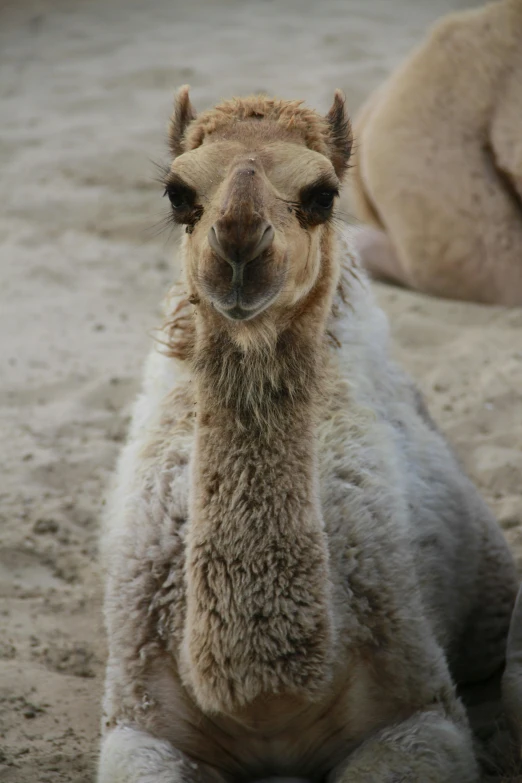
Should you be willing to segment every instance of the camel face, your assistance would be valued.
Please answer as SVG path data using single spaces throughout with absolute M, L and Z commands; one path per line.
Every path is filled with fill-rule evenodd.
M 339 176 L 344 166 L 335 155 L 335 145 L 344 145 L 349 156 L 349 129 L 339 97 L 333 107 L 344 130 L 344 137 L 333 139 L 331 122 L 315 115 L 316 137 L 312 142 L 284 116 L 284 104 L 262 98 L 222 106 L 221 116 L 216 109 L 196 119 L 192 110 L 184 113 L 190 118 L 188 132 L 183 122 L 176 126 L 174 118 L 184 115 L 180 103 L 188 99 L 182 91 L 177 103 L 171 131 L 172 148 L 181 153 L 174 160 L 165 183 L 175 221 L 186 226 L 185 271 L 195 299 L 213 310 L 225 322 L 256 322 L 262 314 L 264 322 L 284 319 L 313 288 L 319 274 L 322 238 L 331 220 L 340 185 Z
M 331 218 L 334 200 L 338 194 L 339 182 L 331 163 L 323 156 L 295 143 L 272 141 L 260 148 L 253 134 L 251 143 L 233 140 L 217 141 L 180 157 L 173 164 L 167 192 L 172 201 L 174 214 L 182 219 L 198 219 L 189 228 L 187 242 L 188 275 L 199 295 L 213 305 L 224 317 L 235 320 L 249 320 L 273 305 L 283 309 L 295 305 L 312 287 L 318 274 L 320 241 L 324 224 Z M 189 198 L 194 205 L 185 218 L 186 202 Z

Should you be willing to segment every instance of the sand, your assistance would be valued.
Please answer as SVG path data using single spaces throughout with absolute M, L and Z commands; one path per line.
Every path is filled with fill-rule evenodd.
M 172 243 L 153 228 L 166 212 L 152 162 L 165 160 L 165 128 L 175 87 L 189 81 L 195 106 L 206 107 L 220 97 L 261 90 L 304 99 L 326 111 L 335 87 L 344 88 L 351 112 L 409 50 L 431 20 L 460 4 L 446 0 L 155 0 L 4 0 L 0 12 L 0 339 L 2 448 L 0 459 L 0 777 L 6 783 L 91 781 L 96 755 L 104 656 L 96 532 L 107 483 L 127 427 L 129 405 L 137 388 L 151 329 L 158 323 L 158 303 L 172 279 Z M 421 384 L 436 417 L 499 518 L 522 566 L 522 311 L 450 303 L 380 286 L 379 299 L 391 318 L 395 353 Z

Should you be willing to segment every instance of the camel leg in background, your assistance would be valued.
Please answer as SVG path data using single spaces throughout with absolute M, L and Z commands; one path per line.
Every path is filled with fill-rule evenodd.
M 401 266 L 396 253 L 389 238 L 384 232 L 369 226 L 365 226 L 356 230 L 354 234 L 354 242 L 364 267 L 373 278 L 393 283 L 405 287 L 412 287 L 407 275 Z

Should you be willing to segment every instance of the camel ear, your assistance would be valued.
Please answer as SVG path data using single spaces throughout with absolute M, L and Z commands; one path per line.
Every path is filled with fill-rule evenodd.
M 351 154 L 353 140 L 350 120 L 346 115 L 344 94 L 339 90 L 336 90 L 333 104 L 326 117 L 330 132 L 331 161 L 340 180 L 346 171 Z
M 184 152 L 184 138 L 187 127 L 196 117 L 196 113 L 192 106 L 189 96 L 189 85 L 184 85 L 179 90 L 176 97 L 174 105 L 174 110 L 170 120 L 169 129 L 169 144 L 171 152 L 174 158 L 180 155 Z

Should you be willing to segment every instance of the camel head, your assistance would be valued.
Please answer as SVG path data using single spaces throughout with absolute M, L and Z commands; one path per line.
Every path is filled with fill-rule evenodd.
M 170 147 L 174 158 L 165 183 L 174 221 L 186 226 L 184 264 L 191 297 L 209 317 L 219 320 L 221 327 L 231 330 L 252 329 L 261 322 L 285 323 L 326 277 L 322 256 L 333 231 L 331 220 L 335 202 L 351 151 L 351 133 L 341 93 L 336 92 L 332 107 L 325 118 L 295 101 L 286 101 L 257 96 L 224 102 L 197 117 L 190 103 L 187 86 L 178 92 L 170 127 Z M 335 270 L 329 270 L 329 277 L 335 277 Z

